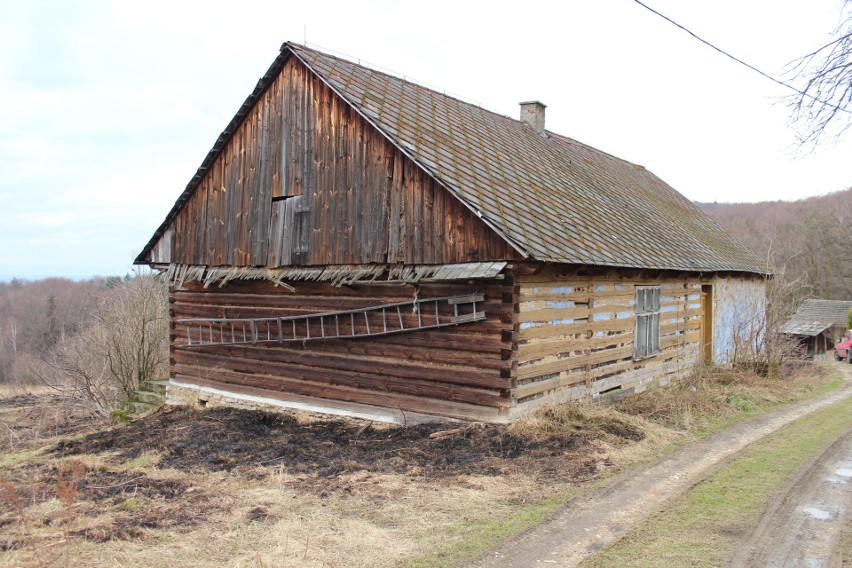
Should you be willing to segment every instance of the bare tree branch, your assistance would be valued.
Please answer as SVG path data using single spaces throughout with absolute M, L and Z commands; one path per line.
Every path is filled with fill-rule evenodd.
M 832 35 L 833 39 L 817 49 L 789 64 L 787 73 L 793 76 L 793 81 L 801 84 L 799 92 L 786 98 L 791 113 L 790 123 L 796 129 L 801 149 L 813 149 L 826 138 L 836 141 L 843 137 L 852 125 L 852 0 L 845 0 L 841 9 L 841 23 Z

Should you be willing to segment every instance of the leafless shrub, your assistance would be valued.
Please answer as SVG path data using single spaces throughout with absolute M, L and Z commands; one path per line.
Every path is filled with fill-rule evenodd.
M 167 375 L 168 353 L 168 327 L 167 286 L 160 277 L 152 273 L 138 272 L 135 276 L 123 281 L 98 300 L 88 325 L 71 337 L 63 337 L 33 373 L 44 383 L 63 392 L 102 416 L 106 416 L 137 389 L 141 381 L 156 379 Z
M 801 346 L 795 337 L 782 333 L 782 327 L 795 311 L 801 286 L 800 278 L 793 282 L 785 280 L 783 270 L 766 281 L 766 299 L 756 298 L 749 299 L 737 308 L 738 312 L 732 319 L 732 343 L 728 361 L 736 368 L 765 375 L 773 375 L 785 360 L 801 359 L 803 355 Z

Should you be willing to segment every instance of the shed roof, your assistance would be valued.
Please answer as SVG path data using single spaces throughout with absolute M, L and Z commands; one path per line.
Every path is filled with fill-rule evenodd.
M 530 259 L 561 263 L 710 272 L 724 271 L 767 272 L 755 255 L 721 228 L 703 211 L 647 169 L 548 130 L 543 136 L 526 124 L 391 75 L 293 43 L 284 43 L 278 57 L 206 159 L 195 180 L 241 118 L 290 56 L 295 56 L 403 152 L 476 213 L 503 238 Z M 138 263 L 156 243 L 157 234 L 137 258 Z M 191 181 L 182 199 L 194 188 Z
M 783 333 L 791 335 L 808 336 L 812 337 L 818 335 L 834 325 L 833 324 L 820 321 L 797 320 L 793 319 L 786 322 L 782 328 Z
M 805 299 L 797 311 L 782 327 L 782 332 L 793 335 L 813 336 L 817 335 L 833 325 L 846 325 L 848 312 L 852 307 L 852 301 L 813 299 Z

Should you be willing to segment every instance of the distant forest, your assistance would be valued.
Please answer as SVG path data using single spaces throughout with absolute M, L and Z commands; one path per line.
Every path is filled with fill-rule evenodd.
M 165 283 L 151 272 L 141 270 L 132 275 L 75 281 L 64 278 L 50 278 L 32 281 L 17 279 L 0 283 L 0 383 L 39 384 L 56 388 L 104 417 L 134 390 L 140 381 L 168 376 L 168 307 Z
M 777 201 L 754 203 L 696 203 L 721 225 L 765 260 L 769 270 L 788 282 L 796 282 L 799 296 L 852 301 L 852 205 L 852 188 L 847 190 L 793 202 Z

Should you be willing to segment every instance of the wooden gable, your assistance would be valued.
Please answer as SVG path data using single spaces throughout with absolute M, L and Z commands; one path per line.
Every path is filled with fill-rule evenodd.
M 162 236 L 172 242 L 160 243 L 149 252 L 149 262 L 212 266 L 266 266 L 361 264 L 442 264 L 519 258 L 517 253 L 465 206 L 398 149 L 389 140 L 295 57 L 289 57 L 203 172 L 195 188 Z

